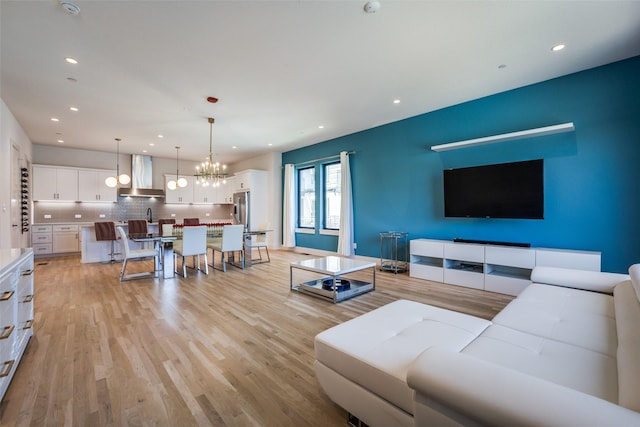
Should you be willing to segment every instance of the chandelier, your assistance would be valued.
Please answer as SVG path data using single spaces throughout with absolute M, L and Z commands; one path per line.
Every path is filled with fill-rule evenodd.
M 112 188 L 121 185 L 119 184 L 125 185 L 129 184 L 131 180 L 130 176 L 126 174 L 120 174 L 119 167 L 119 146 L 121 139 L 119 138 L 115 138 L 117 145 L 117 156 L 116 175 L 115 177 L 111 176 L 105 179 L 105 183 L 108 187 Z
M 199 166 L 196 166 L 196 174 L 195 172 L 196 183 L 204 186 L 208 186 L 210 185 L 216 187 L 221 184 L 219 183 L 226 184 L 226 165 L 213 161 L 212 138 L 212 126 L 214 122 L 214 118 L 207 118 L 210 125 L 210 139 L 209 154 L 207 160 Z
M 179 177 L 178 160 L 178 154 L 179 150 L 181 147 L 179 146 L 175 146 L 176 152 L 176 179 L 174 180 L 170 180 L 167 184 L 167 188 L 170 190 L 176 190 L 177 187 L 183 188 L 187 186 L 188 184 L 187 180 L 183 177 Z

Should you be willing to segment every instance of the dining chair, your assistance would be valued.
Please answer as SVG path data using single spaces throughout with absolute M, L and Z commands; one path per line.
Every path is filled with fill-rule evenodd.
M 245 246 L 245 257 L 248 256 L 251 263 L 263 263 L 270 262 L 270 258 L 268 250 L 266 230 L 268 229 L 268 223 L 261 223 L 256 231 L 260 233 L 249 235 L 249 239 L 245 240 L 246 245 Z M 258 249 L 259 257 L 254 259 L 252 254 L 254 249 Z M 264 248 L 266 252 L 266 260 L 263 260 L 261 248 Z M 248 247 L 249 254 L 247 255 L 247 245 Z
M 118 238 L 116 233 L 115 224 L 113 221 L 104 221 L 102 222 L 95 222 L 94 225 L 96 241 L 106 241 L 110 242 L 110 246 L 109 261 L 106 261 L 106 263 L 112 263 L 116 262 L 115 255 L 121 255 L 121 253 L 116 253 L 114 247 L 115 247 L 114 243 Z
M 170 218 L 168 219 L 159 219 L 158 222 L 158 228 L 159 232 L 162 232 L 164 224 L 175 224 L 176 222 L 175 218 Z
M 184 218 L 183 220 L 183 224 L 186 225 L 200 225 L 199 218 Z
M 181 241 L 176 241 L 174 245 L 174 259 L 175 273 L 179 274 L 177 266 L 177 257 L 180 256 L 182 260 L 182 276 L 187 278 L 187 266 L 184 258 L 188 256 L 193 256 L 194 268 L 202 272 L 201 265 L 200 255 L 204 255 L 205 274 L 208 274 L 207 243 L 207 226 L 191 226 L 189 227 L 184 227 Z M 195 260 L 197 256 L 197 265 Z
M 127 221 L 128 229 L 128 235 L 144 234 L 148 234 L 148 225 L 147 220 L 136 219 L 132 219 Z M 146 248 L 148 247 L 146 243 L 141 243 L 142 248 Z
M 245 265 L 245 258 L 243 246 L 243 239 L 244 225 L 241 224 L 237 225 L 227 225 L 223 226 L 223 231 L 221 240 L 218 242 L 211 243 L 206 246 L 212 250 L 212 262 L 211 266 L 216 269 L 226 272 L 226 266 L 227 262 L 225 258 L 229 253 L 240 252 L 241 260 L 241 268 L 244 269 Z M 215 252 L 217 251 L 221 253 L 221 258 L 222 268 L 215 268 Z
M 117 230 L 121 238 L 124 257 L 120 276 L 120 282 L 124 281 L 152 277 L 158 277 L 155 266 L 159 264 L 159 252 L 155 249 L 131 249 L 129 245 L 129 240 L 126 233 L 122 227 L 116 227 Z M 152 257 L 154 258 L 154 270 L 150 272 L 124 274 L 129 260 L 142 259 Z

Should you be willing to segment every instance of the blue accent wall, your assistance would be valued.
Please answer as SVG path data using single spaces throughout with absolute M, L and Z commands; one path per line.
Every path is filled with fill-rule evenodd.
M 353 186 L 356 254 L 379 258 L 379 233 L 383 231 L 407 231 L 410 239 L 421 238 L 451 239 L 456 238 L 526 242 L 532 246 L 601 251 L 603 271 L 626 272 L 629 266 L 640 261 L 640 77 L 640 56 L 457 105 L 288 152 L 283 153 L 283 163 L 296 163 L 337 154 L 341 151 L 356 151 L 351 160 Z M 444 218 L 442 169 L 528 160 L 544 158 L 545 200 L 545 219 L 540 220 Z M 577 129 L 573 132 L 436 153 L 428 148 L 434 145 L 558 124 L 572 121 Z M 336 251 L 337 237 L 319 235 L 317 229 L 315 235 L 297 235 L 297 246 Z

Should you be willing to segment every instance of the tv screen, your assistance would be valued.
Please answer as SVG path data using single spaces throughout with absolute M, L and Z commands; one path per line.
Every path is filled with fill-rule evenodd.
M 543 219 L 544 207 L 543 160 L 526 161 L 446 170 L 443 173 L 444 183 L 444 195 L 445 217 L 498 218 Z

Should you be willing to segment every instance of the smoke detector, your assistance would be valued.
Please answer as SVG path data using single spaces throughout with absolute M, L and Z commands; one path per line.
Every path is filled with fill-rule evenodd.
M 67 12 L 71 15 L 77 16 L 79 14 L 80 10 L 79 6 L 74 3 L 66 1 L 60 1 L 60 4 L 65 10 Z
M 368 1 L 364 6 L 363 10 L 367 13 L 376 13 L 380 8 L 380 2 L 376 1 Z

